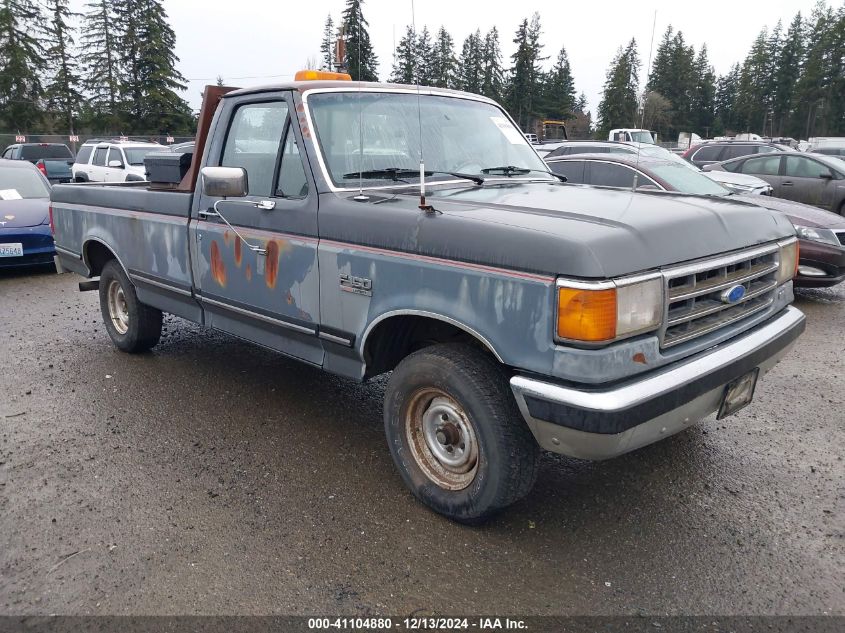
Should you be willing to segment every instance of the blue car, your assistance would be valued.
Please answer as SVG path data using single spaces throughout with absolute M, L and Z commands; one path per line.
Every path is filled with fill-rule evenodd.
M 49 207 L 50 183 L 34 165 L 26 161 L 8 160 L 0 160 L 0 269 L 15 267 L 52 264 L 55 252 L 54 243 L 49 223 Z

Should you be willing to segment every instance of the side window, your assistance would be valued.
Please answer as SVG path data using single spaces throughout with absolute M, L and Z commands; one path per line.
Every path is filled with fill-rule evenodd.
M 123 156 L 119 148 L 115 147 L 110 147 L 107 162 L 108 165 L 113 161 L 119 161 L 124 166 L 124 161 Z
M 793 177 L 816 178 L 831 174 L 830 168 L 820 163 L 808 158 L 799 156 L 786 156 L 785 176 Z
M 754 174 L 775 176 L 779 174 L 780 160 L 780 156 L 772 156 L 768 157 L 751 158 L 742 162 L 740 172 L 746 174 Z
M 744 145 L 727 145 L 721 159 L 722 160 L 728 160 L 730 159 L 748 155 L 755 153 L 756 149 L 754 146 Z
M 243 104 L 234 113 L 226 139 L 220 166 L 243 167 L 247 172 L 250 195 L 263 196 L 270 196 L 272 192 L 275 167 L 289 106 L 283 101 Z
M 91 155 L 92 151 L 92 146 L 88 145 L 80 148 L 76 158 L 76 162 L 80 164 L 87 164 Z
M 548 164 L 550 169 L 553 173 L 565 176 L 567 178 L 567 182 L 577 184 L 582 184 L 584 180 L 585 161 L 576 160 L 554 161 Z
M 693 162 L 701 162 L 718 161 L 722 150 L 722 146 L 706 145 L 693 154 Z
M 756 153 L 769 153 L 773 152 L 778 151 L 777 148 L 769 146 L 757 146 L 756 149 Z
M 308 190 L 308 185 L 302 159 L 292 126 L 288 124 L 285 141 L 283 147 L 276 195 L 289 198 L 303 198 L 307 196 Z
M 99 147 L 95 150 L 92 164 L 98 166 L 106 166 L 106 159 L 107 147 Z
M 11 158 L 12 150 L 13 149 L 9 148 L 5 150 L 2 156 L 4 159 L 8 159 Z
M 591 162 L 589 168 L 588 183 L 594 185 L 614 187 L 629 188 L 633 187 L 634 177 L 634 171 L 627 167 L 615 164 L 599 162 Z

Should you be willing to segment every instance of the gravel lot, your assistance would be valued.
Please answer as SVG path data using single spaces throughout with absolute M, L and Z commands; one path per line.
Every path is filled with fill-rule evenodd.
M 428 511 L 406 492 L 389 458 L 381 423 L 382 380 L 360 386 L 171 317 L 161 344 L 150 354 L 132 357 L 114 350 L 102 325 L 96 293 L 78 293 L 76 275 L 0 272 L 0 362 L 3 394 L 0 400 L 0 614 L 393 614 L 428 613 L 597 614 L 845 614 L 845 476 L 845 288 L 803 293 L 796 304 L 808 315 L 808 328 L 794 352 L 759 384 L 754 405 L 723 421 L 708 420 L 684 433 L 611 462 L 591 463 L 547 456 L 533 494 L 482 529 L 458 526 Z

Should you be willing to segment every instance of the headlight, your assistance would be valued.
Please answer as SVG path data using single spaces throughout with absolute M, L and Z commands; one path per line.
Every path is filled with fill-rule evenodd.
M 794 277 L 797 271 L 799 256 L 799 248 L 797 239 L 793 239 L 788 241 L 779 242 L 779 265 L 776 277 L 778 284 L 782 284 L 788 281 Z
M 839 240 L 834 232 L 830 229 L 807 227 L 799 225 L 795 225 L 796 232 L 799 238 L 807 240 L 831 244 L 836 246 L 840 246 Z
M 592 283 L 560 280 L 557 285 L 558 301 L 556 332 L 558 338 L 564 340 L 597 343 L 607 342 L 623 337 L 656 329 L 660 324 L 663 312 L 663 277 L 658 275 Z

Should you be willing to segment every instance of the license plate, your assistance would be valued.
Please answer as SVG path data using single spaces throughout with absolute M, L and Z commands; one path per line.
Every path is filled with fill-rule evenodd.
M 756 384 L 759 374 L 759 368 L 755 368 L 754 370 L 738 378 L 726 385 L 725 390 L 719 410 L 717 415 L 717 419 L 722 419 L 738 411 L 746 406 L 752 401 Z
M 22 243 L 5 243 L 0 245 L 0 257 L 23 257 L 23 250 Z

